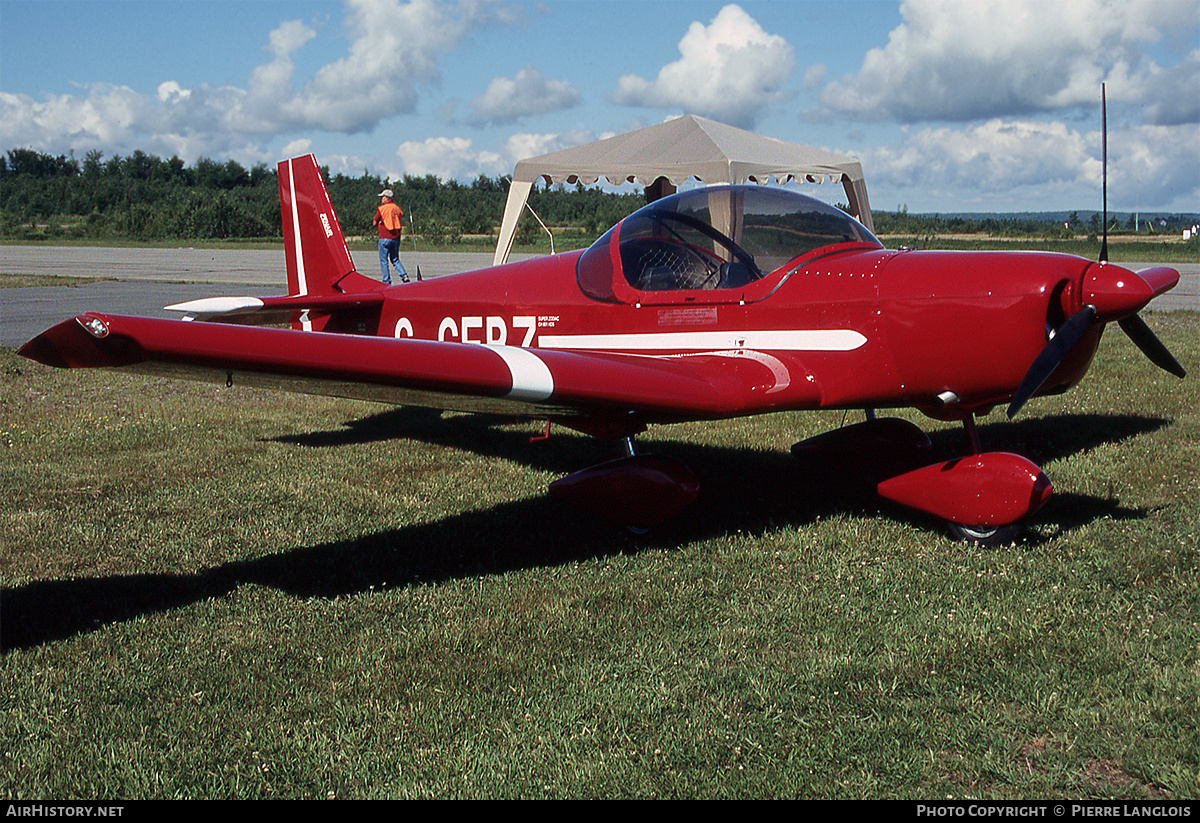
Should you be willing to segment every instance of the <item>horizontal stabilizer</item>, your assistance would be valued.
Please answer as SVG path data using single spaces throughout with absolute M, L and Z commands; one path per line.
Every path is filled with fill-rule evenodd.
M 166 306 L 165 310 L 183 313 L 185 320 L 215 321 L 256 325 L 289 321 L 302 312 L 324 312 L 331 313 L 341 310 L 370 308 L 382 305 L 384 298 L 378 291 L 354 294 L 298 295 L 267 297 L 236 296 L 204 298 Z

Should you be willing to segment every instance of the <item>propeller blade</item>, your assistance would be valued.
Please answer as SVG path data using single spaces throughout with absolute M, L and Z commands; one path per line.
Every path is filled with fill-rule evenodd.
M 1135 313 L 1117 321 L 1121 328 L 1141 351 L 1155 364 L 1166 371 L 1178 377 L 1182 378 L 1186 376 L 1186 372 L 1165 346 L 1142 319 Z
M 1095 308 L 1086 306 L 1070 317 L 1057 331 L 1029 368 L 1010 404 L 1007 415 L 1011 420 L 1020 409 L 1038 390 L 1070 352 L 1083 336 L 1095 314 Z

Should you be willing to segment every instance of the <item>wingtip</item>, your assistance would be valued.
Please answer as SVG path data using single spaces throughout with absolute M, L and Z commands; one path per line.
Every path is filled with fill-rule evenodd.
M 141 359 L 139 347 L 135 341 L 120 335 L 109 335 L 107 319 L 89 312 L 60 323 L 41 333 L 20 347 L 16 352 L 23 357 L 56 368 L 85 368 L 114 367 L 131 364 Z
M 68 368 L 70 364 L 63 358 L 59 349 L 47 337 L 45 332 L 27 342 L 17 350 L 17 354 L 27 359 L 56 368 Z
M 67 355 L 79 346 L 88 337 L 81 327 L 81 316 L 64 321 L 48 329 L 27 342 L 17 350 L 17 354 L 28 359 L 56 368 L 70 368 L 74 365 L 73 358 Z

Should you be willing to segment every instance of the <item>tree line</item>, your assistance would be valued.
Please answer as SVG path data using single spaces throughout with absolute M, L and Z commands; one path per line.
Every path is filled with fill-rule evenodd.
M 101 240 L 223 240 L 279 237 L 281 233 L 277 170 L 262 163 L 248 169 L 233 160 L 221 162 L 203 157 L 189 166 L 177 157 L 162 159 L 140 151 L 106 158 L 98 151 L 89 151 L 82 160 L 66 155 L 53 156 L 28 149 L 12 149 L 0 158 L 0 237 L 31 240 L 61 237 Z M 365 171 L 356 178 L 322 168 L 327 188 L 346 236 L 374 236 L 371 220 L 381 189 L 392 188 L 405 214 L 406 231 L 435 246 L 469 237 L 496 233 L 512 178 L 481 175 L 468 184 L 431 175 L 406 175 L 394 182 Z M 909 214 L 906 206 L 891 212 L 873 212 L 878 234 L 934 237 L 947 234 L 985 234 L 995 237 L 1065 237 L 1100 233 L 1100 213 L 1048 221 L 1046 217 L 994 216 L 981 218 Z M 614 193 L 580 185 L 534 186 L 528 206 L 550 227 L 570 229 L 573 245 L 585 245 L 645 202 L 642 193 Z M 526 213 L 519 222 L 516 243 L 529 244 L 543 235 L 538 222 Z M 1177 232 L 1195 215 L 1157 219 L 1156 231 Z M 1111 220 L 1109 232 L 1135 229 L 1132 215 L 1127 224 Z
M 180 239 L 219 240 L 280 237 L 281 231 L 277 170 L 260 163 L 248 169 L 235 161 L 220 162 L 203 157 L 190 167 L 177 157 L 163 159 L 141 152 L 106 158 L 98 151 L 88 152 L 82 160 L 66 155 L 53 156 L 26 149 L 13 149 L 0 159 L 0 236 L 14 238 L 76 237 L 101 240 L 122 239 L 151 241 Z M 442 180 L 435 175 L 411 176 L 392 181 L 366 172 L 355 178 L 321 167 L 326 186 L 346 236 L 373 236 L 372 218 L 381 189 L 391 188 L 405 213 L 405 228 L 433 244 L 455 242 L 467 235 L 488 235 L 497 231 L 511 178 L 480 175 L 471 184 Z M 594 237 L 645 202 L 642 195 L 603 192 L 599 187 L 535 186 L 528 203 L 546 225 L 573 228 L 583 237 Z M 517 242 L 531 242 L 542 230 L 535 220 L 526 215 L 519 224 Z

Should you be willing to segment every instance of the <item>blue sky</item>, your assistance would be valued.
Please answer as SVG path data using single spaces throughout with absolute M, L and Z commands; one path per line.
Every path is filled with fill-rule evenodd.
M 435 175 L 466 181 L 509 173 L 518 160 L 694 112 L 774 137 L 856 156 L 862 160 L 874 208 L 921 212 L 1095 209 L 1100 201 L 1100 82 L 1107 82 L 1109 105 L 1109 196 L 1113 210 L 1200 212 L 1200 4 L 1194 0 L 884 0 L 721 2 L 666 0 L 347 0 L 343 2 L 0 0 L 0 151 L 24 146 L 52 154 L 100 151 L 107 157 L 140 149 L 163 157 L 234 159 L 248 166 L 311 151 L 335 172 Z M 812 192 L 832 202 L 842 198 L 840 188 L 827 185 Z

